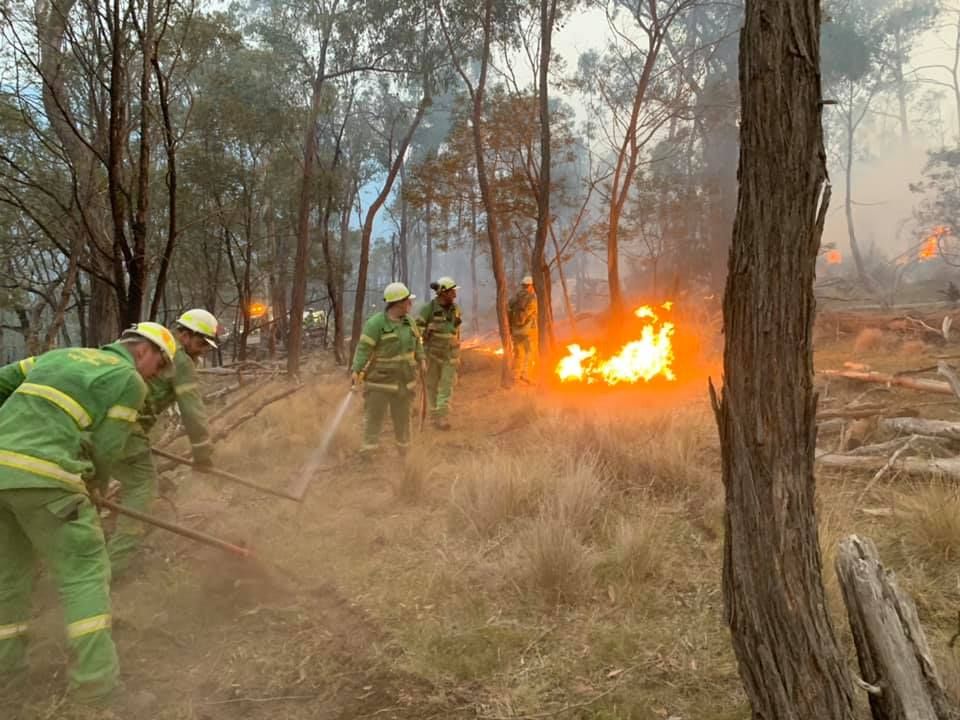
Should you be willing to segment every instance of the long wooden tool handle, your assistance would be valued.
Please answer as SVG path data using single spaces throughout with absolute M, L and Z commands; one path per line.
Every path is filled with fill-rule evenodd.
M 223 470 L 210 467 L 212 468 L 195 468 L 200 471 L 208 473 L 232 482 L 243 485 L 249 488 L 265 493 L 286 499 L 296 501 L 301 499 L 286 492 L 254 483 L 241 477 Z M 151 451 L 155 454 L 166 459 L 191 467 L 195 467 L 195 465 L 191 460 L 157 448 L 151 448 Z
M 99 506 L 108 508 L 120 514 L 128 516 L 143 522 L 191 539 L 201 543 L 216 547 L 232 554 L 244 558 L 251 557 L 253 553 L 250 549 L 233 544 L 202 532 L 162 520 L 153 516 L 131 509 L 107 499 L 101 497 L 96 501 Z

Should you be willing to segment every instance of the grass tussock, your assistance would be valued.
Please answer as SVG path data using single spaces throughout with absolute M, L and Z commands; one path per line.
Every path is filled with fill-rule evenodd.
M 960 489 L 937 480 L 931 480 L 916 488 L 902 499 L 898 515 L 900 528 L 907 553 L 912 557 L 924 563 L 952 570 L 960 554 Z
M 863 328 L 857 335 L 854 341 L 854 352 L 860 354 L 877 351 L 884 347 L 887 343 L 886 337 L 883 331 L 878 328 Z
M 392 484 L 392 489 L 395 497 L 403 502 L 414 504 L 422 500 L 426 493 L 427 482 L 433 476 L 435 469 L 433 448 L 426 445 L 420 444 L 413 447 L 404 458 L 403 467 Z
M 637 517 L 617 517 L 610 530 L 609 545 L 597 570 L 606 582 L 616 582 L 622 586 L 634 587 L 647 583 L 659 575 L 667 560 L 668 530 L 667 525 L 654 508 L 642 511 Z
M 576 531 L 568 525 L 563 516 L 557 513 L 547 512 L 532 520 L 526 532 L 521 535 L 521 556 L 518 575 L 518 584 L 539 595 L 552 604 L 573 603 L 590 594 L 593 589 L 593 555 Z
M 495 451 L 490 457 L 474 459 L 466 465 L 463 472 L 452 485 L 450 504 L 452 526 L 459 527 L 466 525 L 482 537 L 492 537 L 513 520 L 535 515 L 539 506 L 545 486 L 553 471 L 551 458 L 545 454 L 530 452 L 523 459 Z

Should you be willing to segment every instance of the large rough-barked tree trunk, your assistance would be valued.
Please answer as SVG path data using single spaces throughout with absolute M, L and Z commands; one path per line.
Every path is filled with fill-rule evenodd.
M 814 460 L 816 395 L 813 390 L 811 338 L 815 307 L 813 290 L 814 268 L 828 196 L 825 152 L 822 141 L 819 30 L 821 18 L 820 0 L 747 0 L 745 25 L 740 40 L 741 134 L 739 199 L 724 302 L 725 341 L 723 401 L 713 398 L 721 440 L 726 503 L 723 584 L 727 622 L 754 718 L 769 720 L 851 720 L 854 716 L 850 680 L 827 613 L 821 575 L 814 491 Z

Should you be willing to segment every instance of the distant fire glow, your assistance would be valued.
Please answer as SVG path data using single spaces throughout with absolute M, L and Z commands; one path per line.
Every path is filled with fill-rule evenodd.
M 627 343 L 614 355 L 604 358 L 594 346 L 586 349 L 575 343 L 567 346 L 568 354 L 557 363 L 555 372 L 561 382 L 568 383 L 578 382 L 588 384 L 601 383 L 609 385 L 624 383 L 634 384 L 641 381 L 648 382 L 657 377 L 675 381 L 675 375 L 672 369 L 674 353 L 671 339 L 675 329 L 673 322 L 661 321 L 656 311 L 650 306 L 646 305 L 635 309 L 634 314 L 637 318 L 648 321 L 641 329 L 639 339 Z M 660 310 L 671 311 L 673 303 L 668 301 L 660 306 Z
M 831 265 L 837 265 L 842 263 L 842 254 L 839 250 L 833 249 L 828 251 L 825 255 L 826 262 Z
M 923 262 L 936 258 L 939 254 L 940 242 L 943 237 L 951 234 L 950 229 L 946 226 L 941 225 L 933 228 L 930 235 L 926 239 L 920 248 L 918 255 L 918 259 Z
M 258 302 L 252 302 L 248 308 L 248 317 L 251 319 L 258 319 L 263 317 L 267 314 L 268 308 L 265 304 Z

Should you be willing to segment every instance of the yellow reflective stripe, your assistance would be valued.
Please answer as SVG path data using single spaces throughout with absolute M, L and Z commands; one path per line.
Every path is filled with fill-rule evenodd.
M 67 632 L 69 639 L 75 639 L 96 632 L 111 628 L 111 614 L 103 614 L 87 618 L 68 624 L 67 628 Z
M 18 365 L 21 372 L 24 376 L 33 368 L 36 363 L 36 357 L 30 357 L 19 361 Z
M 370 382 L 368 381 L 364 383 L 364 387 L 370 389 L 374 389 L 387 391 L 392 392 L 398 392 L 399 388 L 399 384 L 390 384 Z
M 133 423 L 137 421 L 138 417 L 138 412 L 135 408 L 119 405 L 114 405 L 108 409 L 106 417 Z
M 174 387 L 174 392 L 176 396 L 180 396 L 189 392 L 196 390 L 198 386 L 197 383 L 189 383 Z
M 26 633 L 28 629 L 28 625 L 25 623 L 13 623 L 15 624 L 0 625 L 0 640 L 12 639 L 13 638 Z
M 433 332 L 430 336 L 431 339 L 436 338 L 451 338 L 455 337 L 455 333 L 443 333 Z
M 20 453 L 0 449 L 0 464 L 63 482 L 72 488 L 86 494 L 87 488 L 80 475 L 68 472 L 56 464 L 42 459 Z
M 51 386 L 32 383 L 22 383 L 15 392 L 42 398 L 56 405 L 62 410 L 72 417 L 82 430 L 92 425 L 92 419 L 86 410 L 75 400 L 65 393 Z
M 376 341 L 370 337 L 364 334 L 362 334 L 359 339 L 359 342 L 374 346 L 376 345 Z

